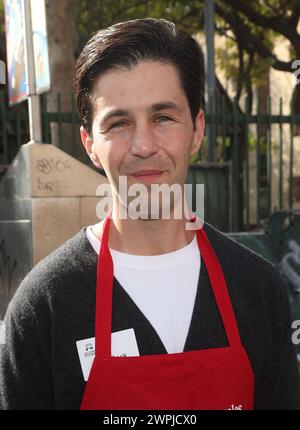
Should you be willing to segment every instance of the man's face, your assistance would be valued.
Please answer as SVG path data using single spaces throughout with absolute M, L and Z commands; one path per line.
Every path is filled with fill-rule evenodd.
M 94 103 L 94 112 L 92 128 L 92 140 L 81 127 L 82 142 L 96 167 L 102 167 L 105 171 L 109 181 L 115 190 L 119 189 L 119 176 L 127 176 L 128 186 L 135 183 L 141 183 L 149 187 L 151 183 L 171 185 L 175 183 L 182 185 L 185 183 L 190 157 L 199 150 L 204 131 L 204 119 L 203 112 L 199 111 L 196 121 L 196 131 L 194 128 L 188 102 L 180 83 L 175 66 L 152 61 L 141 63 L 130 70 L 122 69 L 108 71 L 98 79 L 93 93 Z M 137 174 L 143 171 L 155 171 L 153 175 Z

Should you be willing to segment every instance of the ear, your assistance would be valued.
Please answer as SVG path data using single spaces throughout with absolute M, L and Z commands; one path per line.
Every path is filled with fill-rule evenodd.
M 95 151 L 95 145 L 93 141 L 83 126 L 81 126 L 80 129 L 81 140 L 84 147 L 86 151 L 94 165 L 98 168 L 102 168 L 102 165 L 96 152 Z
M 204 113 L 202 109 L 200 109 L 195 119 L 195 129 L 193 139 L 193 143 L 191 149 L 190 155 L 192 156 L 198 152 L 201 146 L 202 141 L 204 136 L 205 126 L 205 124 Z

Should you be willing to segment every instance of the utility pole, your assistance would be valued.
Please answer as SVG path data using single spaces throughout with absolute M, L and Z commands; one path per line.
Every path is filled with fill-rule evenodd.
M 6 83 L 6 66 L 4 62 L 5 61 L 0 60 L 0 84 L 5 85 Z
M 214 0 L 204 0 L 204 11 L 205 33 L 206 46 L 205 65 L 205 71 L 206 75 L 205 82 L 205 99 L 207 108 L 207 112 L 211 118 L 211 122 L 207 130 L 207 160 L 211 162 L 216 161 L 216 126 L 212 122 L 212 117 L 215 113 L 216 109 L 215 100 L 216 89 L 215 68 L 215 59 L 214 36 Z

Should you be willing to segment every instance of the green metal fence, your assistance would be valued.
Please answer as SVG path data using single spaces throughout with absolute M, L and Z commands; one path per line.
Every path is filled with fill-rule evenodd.
M 260 99 L 256 101 L 256 114 L 250 114 L 247 109 L 248 104 L 246 100 L 243 110 L 234 100 L 230 106 L 223 96 L 216 102 L 217 110 L 216 114 L 205 114 L 206 128 L 214 127 L 216 131 L 217 162 L 230 164 L 231 198 L 231 231 L 247 231 L 261 228 L 274 210 L 285 209 L 291 209 L 300 199 L 300 169 L 297 176 L 296 162 L 300 156 L 295 149 L 295 134 L 296 126 L 300 124 L 300 117 L 292 106 L 288 114 L 283 114 L 283 100 L 279 99 L 277 103 L 269 99 L 267 112 L 261 113 Z M 80 141 L 79 128 L 80 124 L 73 95 L 70 95 L 68 110 L 63 112 L 61 95 L 57 94 L 55 108 L 51 112 L 47 110 L 47 95 L 41 95 L 41 107 L 43 139 L 47 143 L 53 143 L 76 158 L 94 168 Z M 10 164 L 21 144 L 29 141 L 27 102 L 9 109 L 5 100 L 4 93 L 0 91 L 0 165 Z M 205 138 L 199 154 L 198 164 L 205 160 L 208 142 Z M 273 174 L 277 168 L 277 177 Z M 213 197 L 218 199 L 217 195 Z
M 257 98 L 255 109 L 255 114 L 250 114 L 248 110 L 249 102 L 245 101 L 243 111 L 234 99 L 230 110 L 225 103 L 225 98 L 221 97 L 216 105 L 219 111 L 212 115 L 206 115 L 207 128 L 216 127 L 218 154 L 218 162 L 231 161 L 232 171 L 231 177 L 232 191 L 232 231 L 252 230 L 254 228 L 258 229 L 267 225 L 269 218 L 274 211 L 282 209 L 292 209 L 295 204 L 300 205 L 300 170 L 296 162 L 300 162 L 300 153 L 295 151 L 295 139 L 300 139 L 299 134 L 300 115 L 295 113 L 295 103 L 290 103 L 288 115 L 283 113 L 283 99 L 273 100 L 269 97 L 267 101 L 267 112 L 262 113 L 261 106 L 262 100 Z M 253 179 L 256 185 L 251 189 L 250 178 L 251 174 L 250 155 L 255 162 Z M 274 171 L 275 165 L 274 158 L 276 158 L 278 172 L 275 178 Z M 273 198 L 276 191 L 277 198 Z M 208 133 L 209 137 L 214 133 Z

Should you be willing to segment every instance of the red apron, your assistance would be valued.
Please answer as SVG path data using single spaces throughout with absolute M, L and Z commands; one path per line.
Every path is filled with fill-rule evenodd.
M 232 306 L 223 273 L 219 262 L 203 228 L 196 231 L 198 244 L 202 258 L 207 269 L 214 296 L 222 319 L 228 340 L 230 346 L 176 353 L 125 357 L 111 357 L 111 332 L 113 276 L 113 262 L 108 246 L 108 237 L 110 214 L 105 218 L 97 271 L 96 313 L 95 328 L 95 356 L 81 405 L 81 409 L 104 410 L 176 410 L 231 409 L 253 409 L 254 395 L 254 377 L 250 362 L 246 352 L 242 346 Z

